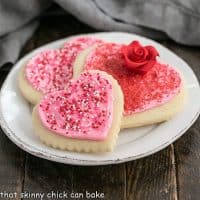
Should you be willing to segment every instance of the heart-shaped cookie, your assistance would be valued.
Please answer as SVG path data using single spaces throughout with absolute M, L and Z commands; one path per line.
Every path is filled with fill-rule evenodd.
M 54 50 L 53 49 L 49 50 L 43 50 L 37 54 L 27 62 L 25 66 L 23 66 L 20 73 L 19 82 L 19 86 L 24 96 L 27 100 L 33 104 L 36 104 L 43 95 L 50 92 L 60 90 L 65 88 L 68 82 L 72 78 L 73 72 L 73 63 L 78 53 L 86 48 L 90 47 L 92 45 L 98 44 L 103 41 L 92 37 L 79 37 L 74 39 L 70 40 L 64 44 L 63 48 Z
M 175 69 L 168 65 L 157 62 L 144 74 L 139 74 L 129 70 L 126 66 L 126 61 L 123 54 L 124 45 L 112 43 L 104 43 L 91 50 L 85 50 L 79 55 L 74 63 L 75 72 L 74 76 L 78 75 L 82 70 L 96 69 L 104 71 L 112 75 L 119 83 L 122 89 L 124 96 L 124 117 L 122 121 L 122 127 L 126 128 L 145 125 L 164 121 L 169 119 L 181 109 L 184 102 L 184 94 L 183 81 L 179 73 Z
M 63 90 L 52 92 L 44 96 L 34 109 L 33 114 L 33 122 L 36 132 L 42 141 L 48 145 L 57 148 L 77 151 L 92 152 L 111 151 L 115 144 L 120 128 L 121 119 L 123 111 L 123 95 L 121 89 L 116 80 L 114 80 L 111 76 L 104 72 L 93 70 L 82 73 L 77 80 L 71 80 L 68 84 L 66 90 Z

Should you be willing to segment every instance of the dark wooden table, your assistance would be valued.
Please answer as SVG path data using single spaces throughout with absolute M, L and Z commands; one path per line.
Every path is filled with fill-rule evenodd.
M 200 200 L 200 119 L 198 119 L 194 125 L 177 141 L 158 153 L 145 158 L 134 161 L 116 165 L 99 166 L 89 167 L 73 166 L 56 163 L 35 157 L 21 150 L 6 137 L 1 129 L 0 134 L 0 192 L 15 192 L 20 193 L 26 191 L 30 193 L 35 193 L 42 192 L 46 194 L 51 191 L 58 192 L 70 192 L 84 193 L 87 191 L 91 193 L 97 191 L 105 194 L 103 199 L 110 200 L 165 200 L 169 199 L 178 200 Z M 23 49 L 21 56 L 37 47 L 60 38 L 75 34 L 93 32 L 97 31 L 83 24 L 70 15 L 57 16 L 53 14 L 43 16 L 39 27 Z M 173 51 L 185 60 L 193 69 L 200 79 L 200 48 L 188 47 L 179 45 L 171 41 L 159 41 L 165 46 Z M 7 74 L 8 65 L 1 69 L 0 78 L 0 82 L 2 83 Z M 34 199 L 33 197 L 23 199 Z M 21 199 L 19 197 L 12 199 Z M 71 197 L 67 199 L 76 199 Z M 2 197 L 0 199 L 7 199 Z

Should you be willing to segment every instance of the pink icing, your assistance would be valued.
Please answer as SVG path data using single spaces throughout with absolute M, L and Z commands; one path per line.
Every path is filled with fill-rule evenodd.
M 181 78 L 178 72 L 168 65 L 159 63 L 158 62 L 144 75 L 134 74 L 136 73 L 132 72 L 125 67 L 125 61 L 121 50 L 123 45 L 116 44 L 110 43 L 105 44 L 100 45 L 88 55 L 85 64 L 85 69 L 96 69 L 105 71 L 113 76 L 119 83 L 123 91 L 125 103 L 124 108 L 124 114 L 127 115 L 144 111 L 164 104 L 170 101 L 174 96 L 180 92 L 181 86 Z
M 92 45 L 102 42 L 101 40 L 89 37 L 80 37 L 71 40 L 65 43 L 63 49 L 51 50 L 44 50 L 36 55 L 31 59 L 29 61 L 26 66 L 25 71 L 25 76 L 29 83 L 37 90 L 44 94 L 50 92 L 59 90 L 64 89 L 69 81 L 72 77 L 73 73 L 73 63 L 78 53 L 84 49 Z
M 52 131 L 56 134 L 72 138 L 82 139 L 97 140 L 103 140 L 105 139 L 110 128 L 112 122 L 113 108 L 113 91 L 112 84 L 105 77 L 100 74 L 96 72 L 90 73 L 91 72 L 86 72 L 81 74 L 78 80 L 72 80 L 70 81 L 66 90 L 55 91 L 44 96 L 39 105 L 38 110 L 39 116 L 43 125 L 51 131 Z

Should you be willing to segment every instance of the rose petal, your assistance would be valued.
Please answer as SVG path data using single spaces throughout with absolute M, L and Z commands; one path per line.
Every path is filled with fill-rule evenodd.
M 146 46 L 147 51 L 148 49 L 149 55 L 149 59 L 155 59 L 157 55 L 158 57 L 159 55 L 159 54 L 157 50 L 152 46 Z
M 134 46 L 134 48 L 138 48 L 142 47 L 142 46 L 139 41 L 134 41 L 130 43 L 129 46 Z
M 149 60 L 151 61 L 147 62 L 147 64 L 143 65 L 143 66 L 136 69 L 138 71 L 143 73 L 143 74 L 147 72 L 155 65 L 156 61 L 154 60 Z
M 149 53 L 147 49 L 145 47 L 144 49 L 144 59 L 146 59 L 146 57 L 147 57 Z
M 144 56 L 144 52 L 143 50 L 142 54 L 135 53 L 134 48 L 132 51 L 132 54 L 128 54 L 130 55 L 129 58 L 134 61 L 143 60 L 141 61 L 145 60 Z
M 126 60 L 126 66 L 131 69 L 132 69 L 143 66 L 144 65 L 148 63 L 148 61 L 144 61 L 139 63 L 140 62 L 134 62 L 130 60 L 125 58 Z
M 134 61 L 135 61 L 139 58 L 135 58 L 134 53 L 133 55 L 132 50 L 129 46 L 125 46 L 122 48 L 122 52 L 125 58 L 126 56 L 127 58 L 128 59 Z

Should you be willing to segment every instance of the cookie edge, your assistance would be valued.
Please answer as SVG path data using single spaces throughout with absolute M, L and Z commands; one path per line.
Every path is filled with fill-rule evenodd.
M 26 66 L 25 65 L 21 67 L 19 73 L 18 82 L 19 88 L 24 98 L 29 102 L 34 105 L 37 104 L 43 95 L 42 93 L 33 88 L 26 78 L 25 75 L 25 70 Z

